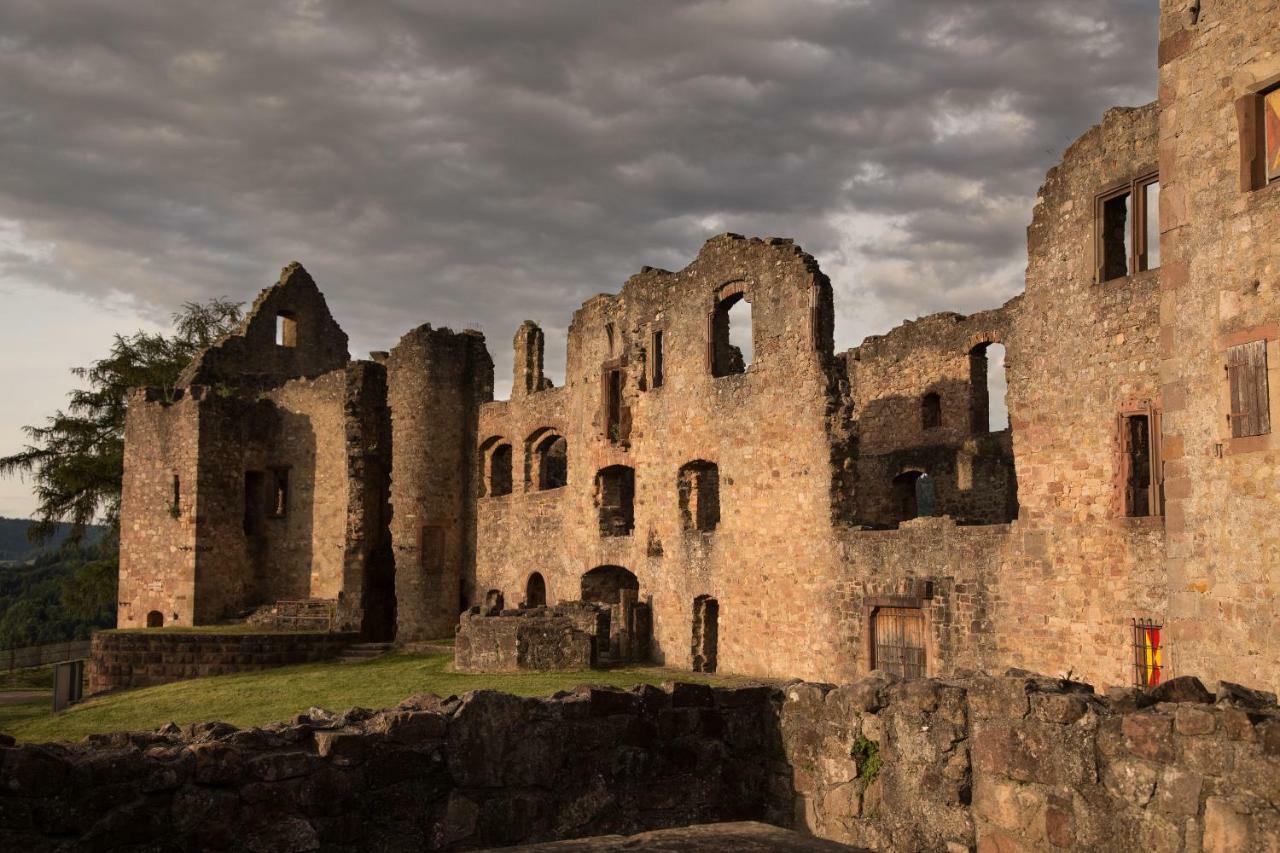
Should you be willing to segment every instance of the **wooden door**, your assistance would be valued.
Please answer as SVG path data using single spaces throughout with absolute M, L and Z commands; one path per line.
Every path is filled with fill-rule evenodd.
M 872 668 L 892 672 L 903 678 L 921 678 L 926 676 L 925 627 L 922 610 L 915 608 L 902 608 L 882 607 L 875 610 L 872 617 L 873 642 L 872 655 Z

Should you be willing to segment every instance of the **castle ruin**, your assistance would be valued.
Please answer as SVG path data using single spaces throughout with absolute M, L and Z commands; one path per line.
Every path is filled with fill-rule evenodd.
M 122 512 L 119 626 L 198 625 L 239 617 L 259 606 L 327 606 L 335 627 L 376 640 L 416 641 L 451 635 L 462 612 L 496 594 L 529 607 L 579 601 L 644 608 L 652 659 L 676 667 L 843 682 L 880 668 L 908 677 L 1019 667 L 1117 685 L 1149 685 L 1178 674 L 1280 687 L 1280 445 L 1273 439 L 1270 390 L 1278 385 L 1280 326 L 1280 2 L 1161 0 L 1158 101 L 1112 111 L 1070 147 L 1041 188 L 1029 227 L 1025 293 L 989 312 L 924 316 L 842 353 L 833 350 L 833 288 L 815 260 L 790 240 L 715 236 L 682 271 L 646 269 L 573 313 L 563 387 L 543 376 L 543 332 L 530 322 L 516 330 L 511 399 L 493 401 L 493 363 L 481 333 L 418 326 L 389 351 L 355 362 L 314 281 L 297 263 L 260 295 L 242 326 L 194 360 L 175 390 L 137 389 L 129 403 Z M 1004 347 L 1009 423 L 992 430 L 987 376 L 992 346 Z M 744 311 L 750 310 L 750 348 L 733 344 Z

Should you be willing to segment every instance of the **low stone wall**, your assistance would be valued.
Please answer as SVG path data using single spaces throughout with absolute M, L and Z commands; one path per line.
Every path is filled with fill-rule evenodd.
M 317 711 L 286 723 L 245 731 L 218 722 L 154 732 L 91 737 L 83 744 L 0 747 L 0 849 L 34 851 L 65 849 L 331 851 L 456 849 L 608 834 L 770 816 L 776 824 L 788 817 L 768 810 L 774 788 L 787 780 L 771 778 L 764 755 L 782 756 L 776 733 L 780 693 L 764 686 L 713 690 L 703 685 L 675 685 L 665 690 L 646 685 L 629 691 L 588 689 L 547 699 L 525 699 L 485 690 L 456 698 L 416 697 L 380 714 L 356 709 L 332 717 Z
M 503 609 L 491 606 L 477 606 L 460 616 L 454 647 L 456 670 L 473 672 L 548 671 L 581 671 L 596 667 L 600 652 L 608 648 L 610 640 L 611 606 L 584 602 L 567 602 L 558 605 L 516 609 Z
M 481 691 L 458 698 L 414 697 L 392 710 L 331 715 L 316 709 L 289 722 L 245 731 L 218 722 L 146 733 L 95 736 L 78 745 L 0 747 L 0 849 L 48 850 L 73 848 L 282 850 L 458 849 L 642 831 L 727 820 L 762 820 L 846 843 L 887 850 L 1247 850 L 1280 848 L 1280 714 L 1273 696 L 1223 684 L 1216 698 L 1194 679 L 1176 679 L 1149 693 L 1123 689 L 1100 697 L 1087 685 L 1017 673 L 898 683 L 879 673 L 847 686 L 804 684 L 718 688 L 684 684 L 623 690 L 586 688 L 542 700 Z
M 255 670 L 333 658 L 358 637 L 354 634 L 306 633 L 183 633 L 159 631 L 96 632 L 92 639 L 88 672 L 89 694 L 120 688 L 156 685 L 185 679 Z

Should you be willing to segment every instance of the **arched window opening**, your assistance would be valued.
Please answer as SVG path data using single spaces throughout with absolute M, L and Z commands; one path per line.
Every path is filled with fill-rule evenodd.
M 541 573 L 535 571 L 529 577 L 526 586 L 525 606 L 530 608 L 535 607 L 541 607 L 547 604 L 546 586 L 545 581 Z
M 276 345 L 283 347 L 293 348 L 297 346 L 297 323 L 295 315 L 288 311 L 282 311 L 277 313 L 276 322 Z
M 717 464 L 697 459 L 681 467 L 678 474 L 678 497 L 683 530 L 712 531 L 718 526 L 720 517 L 719 481 Z
M 511 494 L 513 475 L 512 471 L 513 459 L 512 447 L 500 437 L 495 436 L 488 439 L 480 446 L 478 463 L 479 473 L 478 495 L 482 497 L 487 496 L 496 497 Z
M 639 582 L 635 575 L 623 567 L 611 565 L 603 565 L 595 568 L 585 573 L 581 579 L 581 601 L 612 605 L 620 603 L 622 590 L 639 591 Z
M 505 605 L 503 593 L 499 590 L 495 589 L 490 589 L 486 594 L 485 603 L 485 607 L 491 610 L 497 611 L 501 611 Z
M 718 645 L 718 600 L 705 594 L 694 599 L 692 635 L 692 669 L 696 672 L 715 672 L 717 667 Z
M 922 429 L 927 430 L 939 428 L 942 420 L 941 405 L 941 399 L 939 394 L 931 392 L 924 395 L 921 408 L 922 418 Z
M 712 375 L 718 377 L 744 373 L 753 359 L 752 315 L 750 302 L 741 290 L 725 297 L 716 305 L 711 322 L 711 357 Z
M 146 628 L 156 628 L 163 627 L 164 619 L 163 613 L 157 610 L 153 610 L 148 613 L 146 619 Z
M 1004 345 L 997 343 L 981 343 L 970 350 L 971 422 L 971 431 L 976 434 L 1001 431 L 1010 427 L 1006 399 L 1007 393 L 1006 352 Z
M 567 485 L 567 441 L 557 433 L 549 429 L 541 429 L 531 435 L 528 444 L 526 471 L 526 488 L 539 491 L 560 488 Z
M 615 465 L 600 470 L 596 476 L 595 491 L 595 503 L 599 513 L 600 534 L 604 537 L 629 536 L 634 528 L 634 494 L 635 490 L 634 469 L 627 466 Z

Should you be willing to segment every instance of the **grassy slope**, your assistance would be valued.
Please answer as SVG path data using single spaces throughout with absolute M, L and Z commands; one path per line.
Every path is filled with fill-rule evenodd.
M 460 694 L 475 689 L 495 689 L 526 696 L 547 695 L 583 684 L 626 686 L 670 680 L 733 683 L 747 680 L 697 674 L 650 667 L 569 673 L 468 674 L 446 672 L 452 655 L 438 654 L 393 654 L 368 662 L 351 664 L 321 663 L 279 668 L 258 672 L 199 679 L 110 694 L 89 700 L 55 716 L 50 713 L 48 701 L 0 707 L 0 731 L 24 741 L 75 740 L 87 734 L 127 730 L 149 730 L 171 721 L 181 724 L 217 720 L 248 727 L 286 719 L 314 705 L 337 711 L 356 705 L 375 709 L 392 706 L 413 693 Z

